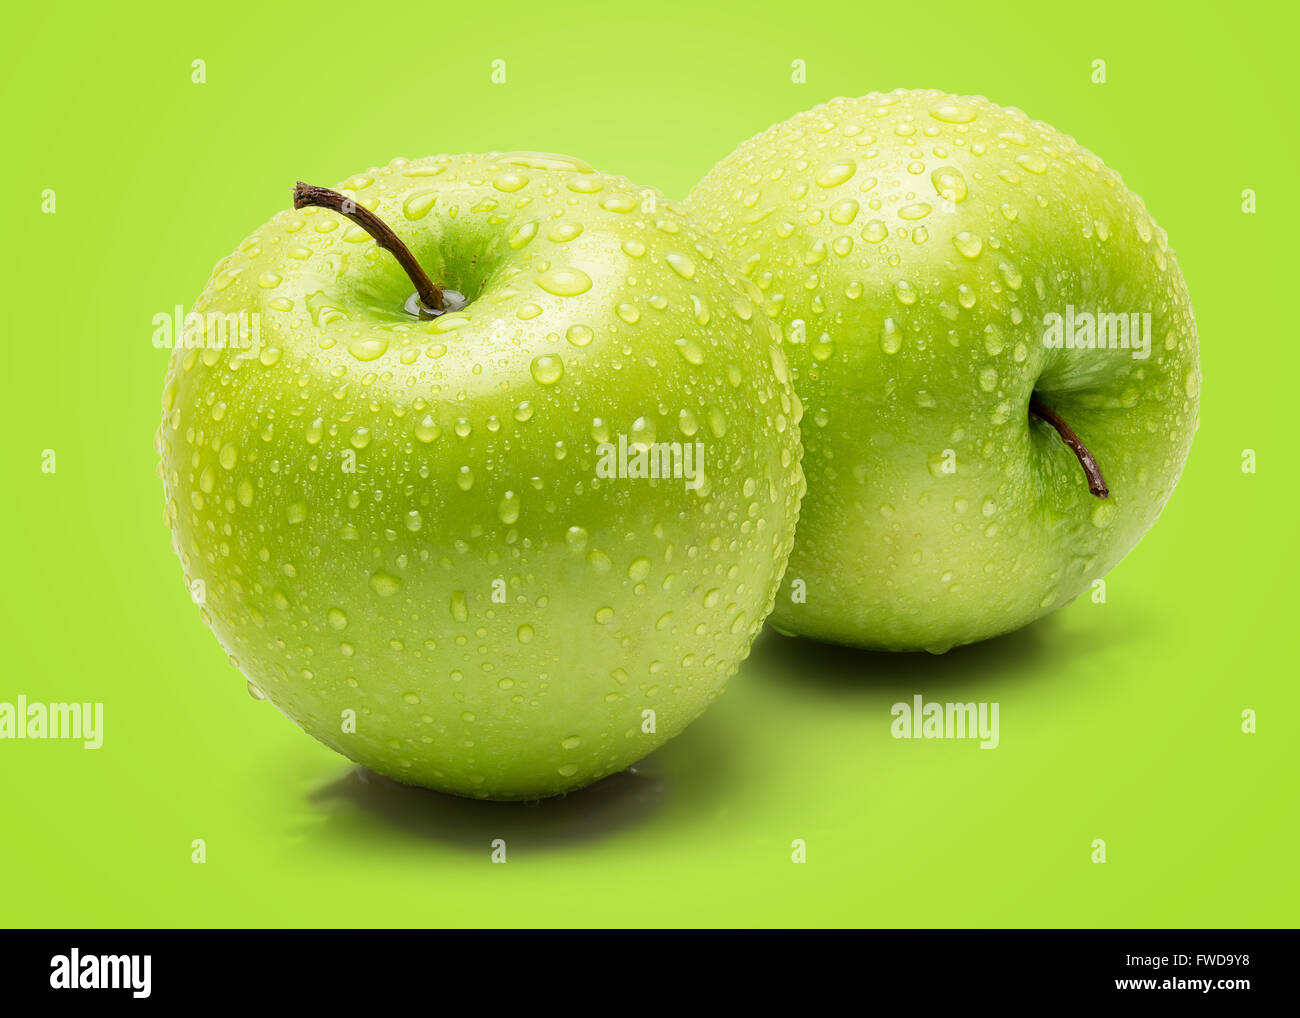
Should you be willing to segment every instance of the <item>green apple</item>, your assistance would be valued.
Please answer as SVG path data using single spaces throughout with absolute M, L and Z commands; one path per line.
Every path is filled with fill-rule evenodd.
M 1155 522 L 1181 473 L 1198 419 L 1199 374 L 1196 327 L 1186 288 L 1165 234 L 1115 172 L 1065 134 L 981 98 L 902 90 L 832 102 L 788 119 L 740 145 L 697 185 L 690 202 L 766 297 L 766 306 L 783 328 L 786 354 L 806 411 L 803 435 L 808 486 L 792 557 L 772 619 L 784 631 L 866 648 L 939 651 L 1015 629 L 1067 603 L 1114 566 Z
M 399 160 L 348 179 L 341 193 L 299 185 L 295 210 L 278 213 L 218 265 L 195 307 L 204 330 L 171 357 L 158 436 L 168 524 L 189 585 L 202 593 L 202 614 L 254 692 L 337 752 L 396 780 L 478 798 L 537 798 L 576 788 L 627 766 L 685 728 L 721 691 L 764 623 L 791 547 L 803 485 L 797 424 L 802 413 L 762 300 L 680 205 L 567 157 L 518 153 Z M 216 325 L 237 317 L 242 343 L 213 342 Z

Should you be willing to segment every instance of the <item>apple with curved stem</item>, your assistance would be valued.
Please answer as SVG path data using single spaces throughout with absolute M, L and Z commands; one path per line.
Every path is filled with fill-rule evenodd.
M 690 202 L 760 290 L 785 333 L 785 350 L 807 413 L 803 433 L 809 490 L 773 623 L 783 631 L 866 648 L 941 651 L 1015 629 L 1070 601 L 1117 563 L 1155 522 L 1180 476 L 1197 422 L 1200 377 L 1197 333 L 1187 289 L 1167 240 L 1142 203 L 1099 158 L 1045 124 L 982 98 L 899 90 L 832 102 L 792 117 L 740 145 L 695 187 Z
M 400 160 L 351 178 L 338 190 L 298 185 L 293 210 L 277 214 L 218 265 L 195 308 L 205 319 L 256 316 L 255 341 L 223 346 L 205 340 L 172 355 L 158 436 L 168 524 L 188 581 L 205 589 L 202 614 L 253 690 L 330 748 L 395 779 L 473 797 L 532 798 L 564 792 L 626 767 L 680 731 L 723 690 L 767 616 L 792 542 L 802 488 L 797 401 L 761 299 L 678 204 L 565 156 L 515 153 Z

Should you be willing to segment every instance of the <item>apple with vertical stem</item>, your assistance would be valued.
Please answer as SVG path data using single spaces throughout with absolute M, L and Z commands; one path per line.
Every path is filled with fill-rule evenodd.
M 799 405 L 762 299 L 679 204 L 564 156 L 512 153 L 400 160 L 352 177 L 338 190 L 298 185 L 293 202 L 218 264 L 195 308 L 208 322 L 226 315 L 256 321 L 255 341 L 222 346 L 205 333 L 171 356 L 158 439 L 168 524 L 187 579 L 204 590 L 202 615 L 254 691 L 332 749 L 394 779 L 472 797 L 535 798 L 575 789 L 628 766 L 679 732 L 724 689 L 768 615 L 793 539 L 801 493 Z

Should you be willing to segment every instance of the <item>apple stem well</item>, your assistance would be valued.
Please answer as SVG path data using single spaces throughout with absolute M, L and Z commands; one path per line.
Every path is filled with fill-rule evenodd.
M 1046 406 L 1036 392 L 1031 395 L 1029 406 L 1029 413 L 1044 421 L 1056 430 L 1067 446 L 1074 452 L 1082 467 L 1087 478 L 1091 494 L 1103 499 L 1108 497 L 1109 491 L 1099 466 L 1092 454 L 1074 430 L 1053 410 Z
M 442 290 L 432 282 L 412 253 L 388 225 L 372 212 L 358 204 L 355 199 L 327 188 L 309 185 L 299 180 L 293 191 L 293 208 L 298 209 L 311 206 L 329 209 L 349 219 L 368 233 L 381 248 L 390 252 L 415 286 L 418 298 L 424 309 L 439 314 L 447 310 Z

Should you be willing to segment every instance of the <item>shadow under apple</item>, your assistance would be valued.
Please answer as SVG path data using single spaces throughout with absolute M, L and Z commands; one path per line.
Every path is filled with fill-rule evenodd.
M 584 790 L 543 800 L 527 802 L 501 802 L 468 799 L 395 782 L 359 766 L 309 795 L 313 806 L 336 808 L 340 804 L 421 840 L 435 840 L 487 852 L 493 839 L 503 838 L 509 847 L 526 842 L 530 848 L 571 844 L 605 835 L 657 813 L 665 792 L 661 777 L 632 769 L 610 776 Z
M 710 725 L 707 716 L 630 768 L 574 792 L 534 801 L 495 801 L 464 798 L 396 782 L 357 765 L 309 794 L 308 801 L 333 836 L 373 840 L 378 829 L 419 841 L 439 843 L 478 853 L 488 853 L 493 839 L 505 839 L 509 850 L 533 851 L 569 847 L 600 840 L 650 821 L 671 822 L 706 811 L 727 800 L 729 786 L 736 781 L 734 734 L 724 725 Z
M 750 667 L 777 682 L 810 685 L 829 695 L 875 697 L 882 691 L 895 690 L 909 693 L 977 686 L 1050 679 L 1053 660 L 1087 652 L 1086 634 L 1068 632 L 1058 615 L 1050 615 L 1012 633 L 952 649 L 946 653 L 872 651 L 781 635 L 769 628 L 760 637 L 753 650 Z

